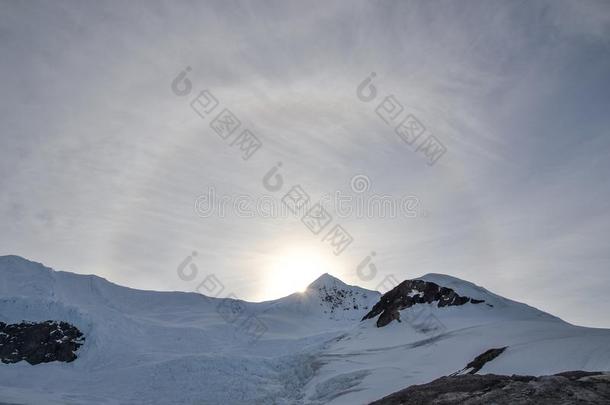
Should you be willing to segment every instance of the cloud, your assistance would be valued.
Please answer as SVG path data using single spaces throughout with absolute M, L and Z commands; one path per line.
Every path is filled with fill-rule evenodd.
M 194 211 L 195 199 L 211 184 L 221 193 L 261 195 L 263 175 L 280 160 L 287 187 L 299 183 L 316 199 L 335 190 L 346 190 L 354 174 L 367 174 L 376 194 L 417 195 L 429 216 L 415 219 L 341 220 L 355 237 L 351 249 L 332 263 L 346 281 L 361 284 L 353 268 L 374 249 L 380 270 L 404 279 L 433 271 L 465 277 L 511 297 L 537 303 L 568 320 L 606 326 L 610 320 L 600 311 L 592 318 L 588 307 L 559 305 L 560 294 L 585 294 L 607 308 L 605 266 L 610 258 L 603 245 L 609 230 L 607 173 L 610 144 L 607 136 L 609 7 L 605 2 L 397 2 L 326 2 L 323 7 L 299 2 L 213 2 L 2 3 L 0 15 L 0 41 L 3 47 L 0 153 L 0 216 L 6 228 L 0 240 L 5 254 L 19 254 L 61 269 L 94 272 L 117 282 L 140 288 L 193 290 L 175 275 L 175 267 L 191 251 L 198 250 L 201 269 L 218 274 L 239 297 L 260 299 L 268 259 L 291 243 L 322 251 L 325 247 L 296 219 L 200 218 Z M 209 90 L 263 141 L 263 149 L 248 161 L 212 131 L 170 87 L 171 80 L 188 65 L 194 91 Z M 447 152 L 434 167 L 412 150 L 374 113 L 377 103 L 391 94 L 447 147 Z M 373 71 L 379 99 L 367 105 L 356 97 L 356 86 Z M 537 288 L 522 289 L 529 282 Z

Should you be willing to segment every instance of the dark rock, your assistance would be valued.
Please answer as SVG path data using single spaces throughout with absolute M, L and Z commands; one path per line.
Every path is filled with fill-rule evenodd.
M 490 349 L 476 357 L 474 360 L 467 364 L 466 368 L 471 370 L 468 372 L 471 374 L 476 374 L 487 362 L 491 361 L 497 357 L 505 351 L 507 347 L 500 348 L 494 348 Z
M 484 405 L 492 404 L 497 405 L 560 405 L 575 404 L 606 405 L 610 403 L 610 374 L 598 372 L 571 371 L 550 376 L 535 377 L 531 376 L 503 376 L 490 374 L 486 375 L 469 374 L 458 376 L 442 377 L 427 384 L 411 386 L 372 403 L 371 405 Z
M 377 326 L 382 327 L 390 323 L 395 318 L 394 312 L 405 309 L 417 304 L 428 304 L 436 302 L 438 307 L 455 306 L 463 305 L 467 303 L 479 304 L 485 301 L 458 295 L 453 289 L 445 287 L 440 287 L 438 284 L 421 280 L 405 280 L 393 289 L 383 295 L 378 303 L 374 305 L 370 312 L 365 315 L 362 320 L 374 318 L 376 316 L 380 315 L 377 321 Z
M 17 324 L 6 324 L 0 321 L 0 360 L 4 363 L 14 363 L 24 360 L 33 365 L 41 363 L 56 361 L 69 362 L 74 361 L 77 357 L 75 353 L 83 343 L 84 339 L 83 334 L 74 326 L 66 322 L 46 321 L 44 322 L 25 322 Z
M 326 303 L 331 314 L 333 314 L 340 310 L 346 311 L 353 309 L 358 310 L 359 306 L 358 304 L 360 299 L 367 299 L 366 293 L 365 295 L 347 288 L 342 288 L 336 285 L 328 286 L 324 285 L 318 286 L 310 286 L 309 289 L 317 292 L 321 300 Z
M 479 355 L 473 360 L 467 364 L 465 368 L 460 371 L 451 375 L 457 375 L 465 373 L 471 374 L 475 374 L 482 369 L 485 364 L 493 360 L 505 351 L 507 347 L 503 347 L 501 348 L 494 348 L 490 349 Z

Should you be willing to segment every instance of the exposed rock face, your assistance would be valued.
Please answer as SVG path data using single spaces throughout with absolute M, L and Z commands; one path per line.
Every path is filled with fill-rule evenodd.
M 84 338 L 82 333 L 74 326 L 66 322 L 47 321 L 36 323 L 27 322 L 16 324 L 6 324 L 0 321 L 0 360 L 4 363 L 14 363 L 24 360 L 33 365 L 41 363 L 56 361 L 71 362 L 77 358 L 75 351 L 83 344 Z
M 368 306 L 364 305 L 362 307 L 360 296 L 366 300 L 367 298 L 366 294 L 363 295 L 348 289 L 344 289 L 336 286 L 321 286 L 316 288 L 320 298 L 326 305 L 325 313 L 333 314 L 338 311 L 347 311 L 353 309 L 357 310 L 360 309 L 368 309 Z
M 364 311 L 368 311 L 373 302 L 377 301 L 378 293 L 374 291 L 370 291 L 359 287 L 347 285 L 340 280 L 328 274 L 324 274 L 308 286 L 306 292 L 308 296 L 319 298 L 319 303 L 321 310 L 331 318 L 342 319 L 354 312 L 358 315 L 353 319 L 358 319 Z
M 486 405 L 524 405 L 528 404 L 545 405 L 561 405 L 576 404 L 605 405 L 610 404 L 610 373 L 575 371 L 548 376 L 536 377 L 528 376 L 470 375 L 443 377 L 426 384 L 412 386 L 371 403 L 377 405 Z
M 356 310 L 360 309 L 359 299 L 358 294 L 353 291 L 335 286 L 321 286 L 317 288 L 320 299 L 328 304 L 328 310 L 331 314 L 337 311 L 354 309 Z M 367 295 L 363 295 L 363 299 L 367 299 Z M 369 309 L 365 305 L 362 309 Z
M 479 355 L 473 360 L 467 364 L 465 368 L 451 375 L 475 374 L 482 369 L 485 364 L 493 360 L 505 351 L 507 347 L 503 347 L 501 348 L 494 348 L 490 349 Z
M 442 287 L 435 283 L 422 280 L 406 280 L 382 296 L 380 300 L 361 320 L 374 318 L 375 316 L 380 315 L 377 321 L 377 326 L 382 327 L 388 324 L 396 318 L 395 312 L 414 306 L 412 305 L 427 303 L 437 303 L 437 307 L 454 306 L 463 305 L 467 303 L 478 304 L 485 301 L 459 295 L 452 288 Z

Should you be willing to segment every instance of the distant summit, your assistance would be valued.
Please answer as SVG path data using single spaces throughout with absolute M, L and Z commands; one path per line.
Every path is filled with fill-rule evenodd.
M 476 304 L 484 303 L 484 300 L 460 295 L 450 288 L 441 286 L 433 282 L 415 279 L 417 280 L 405 280 L 393 289 L 382 296 L 379 302 L 374 306 L 372 310 L 363 317 L 362 320 L 370 319 L 379 315 L 377 322 L 377 327 L 382 327 L 388 324 L 394 320 L 400 321 L 400 315 L 399 311 L 407 309 L 418 304 L 433 304 L 440 308 L 448 306 L 461 306 L 469 303 Z
M 307 289 L 316 289 L 322 287 L 331 287 L 335 286 L 340 287 L 347 287 L 349 286 L 338 278 L 333 276 L 328 273 L 324 273 L 308 285 Z
M 364 310 L 369 310 L 370 306 L 376 301 L 380 294 L 378 292 L 369 290 L 356 286 L 352 286 L 345 283 L 339 279 L 327 273 L 324 273 L 310 284 L 306 290 L 306 294 L 312 297 L 319 299 L 319 305 L 323 312 L 330 315 L 331 318 L 343 318 L 348 316 L 346 312 L 350 313 L 349 317 L 354 312 L 359 313 Z

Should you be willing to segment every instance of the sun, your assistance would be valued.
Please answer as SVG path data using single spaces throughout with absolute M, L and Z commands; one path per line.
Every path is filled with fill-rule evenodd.
M 301 292 L 305 291 L 308 285 L 318 277 L 323 274 L 333 272 L 333 260 L 331 256 L 325 255 L 316 249 L 312 248 L 290 248 L 282 251 L 271 259 L 266 271 L 265 290 L 264 295 L 266 299 L 273 299 L 282 297 L 297 292 Z

